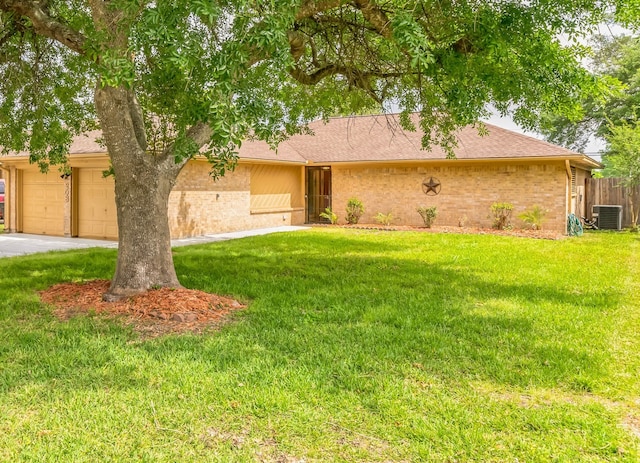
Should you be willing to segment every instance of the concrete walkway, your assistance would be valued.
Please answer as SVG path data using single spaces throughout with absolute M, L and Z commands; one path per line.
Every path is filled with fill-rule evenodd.
M 118 243 L 114 241 L 59 237 L 18 233 L 1 233 L 0 238 L 0 258 L 58 250 L 78 249 L 95 247 L 112 248 L 118 248 Z M 303 230 L 309 228 L 298 226 L 282 226 L 280 227 L 258 229 L 218 234 L 211 234 L 195 237 L 172 240 L 173 247 L 221 241 L 280 232 L 285 232 Z

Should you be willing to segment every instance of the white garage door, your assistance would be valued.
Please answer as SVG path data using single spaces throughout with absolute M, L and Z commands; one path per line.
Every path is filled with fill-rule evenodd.
M 22 231 L 25 233 L 55 235 L 60 236 L 64 235 L 64 182 L 57 173 L 42 174 L 38 171 L 24 171 L 22 177 Z
M 114 239 L 118 238 L 116 209 L 113 177 L 103 178 L 103 169 L 94 169 L 84 168 L 78 170 L 78 236 L 84 237 Z

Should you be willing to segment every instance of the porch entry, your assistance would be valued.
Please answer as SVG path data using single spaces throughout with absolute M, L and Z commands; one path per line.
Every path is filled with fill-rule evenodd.
M 306 167 L 306 223 L 325 223 L 329 221 L 319 216 L 326 208 L 331 208 L 331 167 Z

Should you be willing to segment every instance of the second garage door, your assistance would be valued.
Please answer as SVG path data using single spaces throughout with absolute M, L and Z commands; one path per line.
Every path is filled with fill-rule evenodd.
M 114 239 L 118 237 L 116 208 L 113 177 L 103 178 L 103 169 L 91 169 L 86 168 L 78 170 L 78 236 L 82 237 Z
M 38 171 L 24 171 L 22 179 L 22 231 L 25 233 L 55 235 L 60 236 L 64 235 L 64 182 L 58 174 L 52 172 L 45 174 Z

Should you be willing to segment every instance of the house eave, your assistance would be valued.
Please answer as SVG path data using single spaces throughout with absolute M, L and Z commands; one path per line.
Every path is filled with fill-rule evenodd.
M 280 160 L 269 159 L 247 158 L 241 158 L 237 159 L 239 164 L 257 164 L 280 165 L 305 166 L 310 163 L 307 161 Z
M 74 167 L 81 167 L 89 163 L 100 161 L 107 161 L 109 156 L 105 153 L 75 153 L 69 155 L 68 162 L 69 166 Z M 309 163 L 306 161 L 302 161 L 269 159 L 247 158 L 238 158 L 238 164 L 258 164 L 281 165 L 303 166 Z M 22 167 L 35 164 L 29 162 L 29 155 L 13 155 L 11 156 L 0 156 L 0 165 Z M 204 156 L 197 156 L 192 159 L 199 162 L 208 162 Z
M 573 165 L 588 169 L 603 169 L 604 165 L 585 155 L 578 154 L 567 156 L 538 156 L 516 157 L 499 157 L 464 159 L 417 159 L 351 160 L 305 161 L 251 158 L 239 158 L 237 163 L 242 164 L 287 165 L 293 166 L 334 165 L 338 166 L 349 165 L 378 165 L 393 164 L 400 165 L 427 164 L 455 164 L 504 163 L 512 163 L 569 162 Z M 92 162 L 108 159 L 107 153 L 74 153 L 69 156 L 69 166 L 74 167 L 79 167 Z M 0 162 L 5 166 L 13 165 L 18 166 L 31 165 L 28 155 L 16 155 L 12 156 L 0 156 Z M 207 162 L 206 157 L 198 156 L 193 159 L 200 162 Z
M 566 161 L 581 167 L 597 169 L 602 168 L 602 164 L 584 155 L 576 155 L 572 156 L 538 156 L 516 157 L 499 157 L 464 159 L 404 159 L 364 160 L 346 160 L 312 161 L 308 161 L 308 165 L 315 165 L 319 166 L 323 165 L 342 166 L 350 165 L 354 166 L 359 165 L 385 165 L 389 164 L 400 165 L 431 164 L 431 165 L 458 164 L 462 165 L 467 164 L 507 163 L 511 164 L 518 163 L 547 163 L 551 162 L 564 164 Z
M 250 164 L 273 165 L 303 166 L 309 163 L 306 161 L 302 161 L 279 159 L 268 159 L 254 158 L 238 157 L 238 164 L 244 164 L 242 165 Z M 192 161 L 201 162 L 209 162 L 206 157 L 198 155 L 193 158 L 192 157 Z

